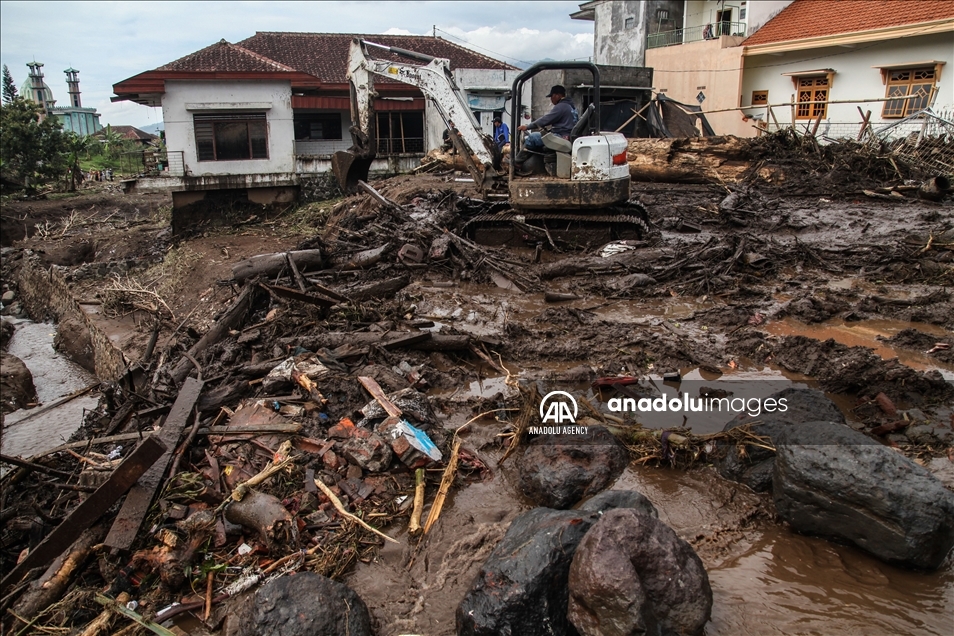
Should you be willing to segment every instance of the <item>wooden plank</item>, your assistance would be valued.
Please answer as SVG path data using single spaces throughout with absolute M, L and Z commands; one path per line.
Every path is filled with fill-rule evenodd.
M 193 358 L 210 346 L 214 344 L 227 334 L 229 330 L 241 324 L 246 314 L 251 308 L 257 289 L 255 285 L 246 285 L 239 296 L 222 316 L 204 336 L 190 348 L 189 353 Z M 171 373 L 176 383 L 181 383 L 188 375 L 193 367 L 189 359 L 184 356 Z
M 380 386 L 373 378 L 365 376 L 359 376 L 357 379 L 363 386 L 391 417 L 400 417 L 403 413 L 398 407 L 389 400 Z
M 166 449 L 161 459 L 153 464 L 151 468 L 142 476 L 127 496 L 119 513 L 104 542 L 108 546 L 119 549 L 128 549 L 133 543 L 172 458 L 172 454 L 185 427 L 202 390 L 204 382 L 187 377 L 161 429 L 155 436 L 162 442 Z
M 303 426 L 300 422 L 258 425 L 253 425 L 244 427 L 240 426 L 234 426 L 222 425 L 199 428 L 197 432 L 198 435 L 238 435 L 283 434 L 281 433 L 294 434 L 300 432 Z
M 350 299 L 329 288 L 324 286 L 317 282 L 311 279 L 306 279 L 318 292 L 327 297 L 342 302 L 348 302 Z
M 10 584 L 15 583 L 30 569 L 47 565 L 73 544 L 76 539 L 97 520 L 151 468 L 168 449 L 161 441 L 150 437 L 145 440 L 119 465 L 102 485 L 77 507 L 38 545 L 15 567 L 0 581 L 0 589 L 4 589 Z
M 282 286 L 262 284 L 262 286 L 275 295 L 281 298 L 293 300 L 322 307 L 330 307 L 339 303 L 338 301 L 311 294 L 301 292 L 294 289 Z
M 155 433 L 143 433 L 135 432 L 95 438 L 68 443 L 61 445 L 33 456 L 29 460 L 34 461 L 40 458 L 58 453 L 68 449 L 83 448 L 87 446 L 93 446 L 141 439 L 151 437 Z

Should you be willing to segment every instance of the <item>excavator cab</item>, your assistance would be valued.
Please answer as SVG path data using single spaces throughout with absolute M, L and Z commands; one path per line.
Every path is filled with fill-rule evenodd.
M 541 71 L 577 69 L 589 70 L 592 76 L 590 103 L 581 115 L 568 140 L 549 133 L 543 136 L 544 145 L 551 153 L 541 153 L 547 169 L 528 177 L 520 177 L 515 173 L 514 166 L 519 144 L 512 144 L 509 189 L 511 204 L 517 210 L 553 209 L 574 210 L 600 209 L 627 202 L 630 195 L 630 177 L 626 157 L 627 140 L 621 133 L 604 133 L 600 131 L 600 70 L 595 64 L 588 62 L 539 62 L 515 77 L 512 92 L 514 102 L 511 114 L 511 131 L 519 128 L 518 118 L 523 111 L 522 97 L 524 85 Z

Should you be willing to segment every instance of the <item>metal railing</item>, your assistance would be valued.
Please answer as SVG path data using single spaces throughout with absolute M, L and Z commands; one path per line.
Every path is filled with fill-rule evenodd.
M 408 153 L 421 153 L 425 152 L 425 142 L 424 138 L 419 138 L 406 137 L 402 138 L 378 138 L 377 151 L 379 155 L 394 155 Z
M 715 22 L 708 24 L 648 34 L 647 39 L 647 49 L 652 49 L 684 44 L 692 42 L 717 39 L 722 36 L 745 36 L 747 24 L 738 22 Z
M 150 176 L 155 177 L 177 177 L 185 175 L 184 151 L 173 151 L 149 149 L 139 151 L 124 153 L 120 156 L 120 168 L 122 173 L 128 175 Z

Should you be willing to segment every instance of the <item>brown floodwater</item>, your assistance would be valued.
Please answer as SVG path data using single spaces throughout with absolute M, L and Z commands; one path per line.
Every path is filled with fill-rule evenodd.
M 80 427 L 86 410 L 93 410 L 97 405 L 99 397 L 88 395 L 81 396 L 53 408 L 44 409 L 43 405 L 95 383 L 95 377 L 53 349 L 53 341 L 57 326 L 49 323 L 36 323 L 24 320 L 15 322 L 15 331 L 8 345 L 8 352 L 20 358 L 32 373 L 40 404 L 36 409 L 21 409 L 5 416 L 0 444 L 3 454 L 27 458 L 62 444 Z
M 878 338 L 890 338 L 902 330 L 910 328 L 941 338 L 950 338 L 952 333 L 936 325 L 888 319 L 877 319 L 847 322 L 841 319 L 836 319 L 814 324 L 807 324 L 791 318 L 785 318 L 765 324 L 761 329 L 774 335 L 781 336 L 799 335 L 823 341 L 831 339 L 847 346 L 860 346 L 873 349 L 874 353 L 886 360 L 896 358 L 903 364 L 917 370 L 923 371 L 938 369 L 947 380 L 954 380 L 954 365 L 944 363 L 925 353 L 894 347 Z
M 705 630 L 706 636 L 732 636 L 861 634 L 870 635 L 922 634 L 949 636 L 954 622 L 954 559 L 949 559 L 939 571 L 929 573 L 909 571 L 887 565 L 853 547 L 838 545 L 817 537 L 802 536 L 764 517 L 746 522 L 764 499 L 740 485 L 723 480 L 711 468 L 683 471 L 631 466 L 611 488 L 639 490 L 656 505 L 661 519 L 694 546 L 708 569 L 714 600 L 712 617 Z M 384 546 L 374 563 L 360 564 L 345 580 L 365 601 L 380 625 L 380 635 L 450 636 L 455 633 L 454 615 L 480 566 L 515 516 L 533 506 L 514 491 L 508 473 L 512 467 L 496 471 L 496 450 L 481 455 L 495 471 L 492 479 L 467 486 L 452 494 L 436 526 L 419 551 L 403 531 L 393 533 L 401 544 Z M 465 437 L 471 448 L 490 443 L 500 425 L 483 423 Z

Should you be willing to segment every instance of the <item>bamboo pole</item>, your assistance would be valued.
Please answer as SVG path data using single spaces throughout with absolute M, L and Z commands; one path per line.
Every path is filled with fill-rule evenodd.
M 438 493 L 434 501 L 423 530 L 425 536 L 427 535 L 440 516 L 445 500 L 456 475 L 459 452 L 461 443 L 460 439 L 455 438 L 451 454 L 444 472 Z
M 425 488 L 425 472 L 424 468 L 418 468 L 415 472 L 415 495 L 413 505 L 412 514 L 410 519 L 408 531 L 412 536 L 421 533 L 421 527 L 420 523 L 423 511 Z

